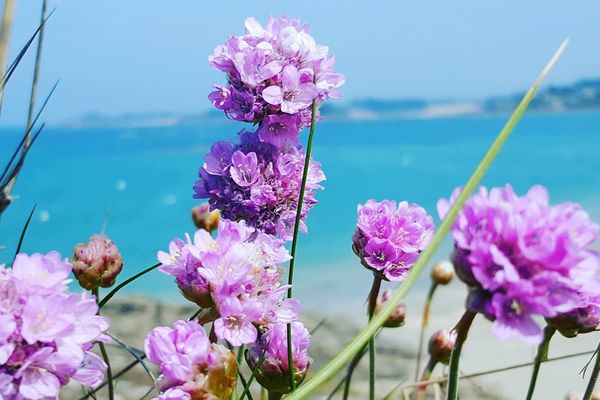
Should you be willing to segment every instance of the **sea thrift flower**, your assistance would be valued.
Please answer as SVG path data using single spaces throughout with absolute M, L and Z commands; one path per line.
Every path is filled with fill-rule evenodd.
M 276 142 L 280 145 L 287 141 L 285 132 L 276 140 L 269 139 L 264 142 L 259 139 L 260 128 L 258 132 L 241 131 L 240 136 L 240 144 L 235 146 L 226 142 L 218 142 L 212 146 L 210 153 L 205 158 L 205 162 L 199 172 L 199 179 L 194 186 L 195 198 L 208 199 L 212 209 L 220 210 L 222 217 L 232 221 L 244 220 L 250 226 L 272 235 L 276 235 L 286 241 L 292 238 L 305 160 L 305 154 L 300 145 L 289 145 L 279 148 L 270 143 Z M 317 202 L 314 195 L 316 190 L 322 189 L 319 183 L 325 179 L 319 163 L 311 161 L 308 173 L 304 200 L 301 212 L 301 230 L 306 231 L 305 220 L 309 211 Z M 270 126 L 281 119 L 270 119 Z
M 22 253 L 17 255 L 11 269 L 0 266 L 0 399 L 39 399 L 58 398 L 60 388 L 72 379 L 90 387 L 100 384 L 103 380 L 107 365 L 90 350 L 96 341 L 108 342 L 108 337 L 103 333 L 108 327 L 108 321 L 96 315 L 98 308 L 96 300 L 85 292 L 78 294 L 70 293 L 67 286 L 72 265 L 62 259 L 58 253 L 52 252 L 46 255 L 36 254 L 29 256 Z
M 420 253 L 428 244 L 435 228 L 432 217 L 428 215 L 426 211 L 418 205 L 402 202 L 396 207 L 396 202 L 387 200 L 380 202 L 371 199 L 364 204 L 358 206 L 358 219 L 357 228 L 353 237 L 353 250 L 360 258 L 364 266 L 386 280 L 399 281 L 404 279 Z
M 532 317 L 541 316 L 551 320 L 592 304 L 587 293 L 598 293 L 598 279 L 596 275 L 599 264 L 598 254 L 589 247 L 596 239 L 600 229 L 577 204 L 565 203 L 554 206 L 549 205 L 547 192 L 542 186 L 533 186 L 525 196 L 517 197 L 511 186 L 487 190 L 482 187 L 462 209 L 452 229 L 455 246 L 453 257 L 457 275 L 472 288 L 467 305 L 474 311 L 480 312 L 493 321 L 493 330 L 500 339 L 520 337 L 529 343 L 538 344 L 543 338 L 543 332 Z M 461 190 L 455 190 L 450 201 L 440 200 L 437 208 L 443 217 Z
M 397 327 L 404 325 L 406 312 L 406 306 L 402 301 L 394 310 L 382 326 L 392 328 Z M 391 290 L 385 289 L 379 296 L 376 303 L 375 310 L 376 314 L 380 312 L 383 307 L 387 304 L 392 294 Z
M 193 208 L 192 211 L 192 219 L 195 225 L 199 229 L 203 229 L 209 232 L 211 232 L 217 229 L 220 218 L 220 212 L 217 210 L 211 211 L 209 204 L 205 203 Z
M 259 327 L 274 323 L 288 323 L 296 320 L 299 310 L 298 300 L 286 298 L 287 285 L 280 283 L 283 272 L 279 265 L 291 259 L 283 241 L 249 227 L 245 223 L 223 220 L 219 225 L 217 237 L 213 238 L 205 230 L 198 230 L 195 234 L 193 240 L 188 236 L 186 240 L 174 239 L 170 245 L 169 253 L 159 251 L 158 258 L 163 265 L 159 268 L 162 272 L 174 276 L 185 297 L 204 308 L 213 309 L 209 314 L 214 321 L 215 333 L 219 339 L 227 340 L 233 346 L 250 343 L 256 340 Z
M 146 337 L 144 348 L 149 360 L 158 366 L 161 374 L 158 381 L 158 386 L 161 393 L 157 399 L 229 399 L 234 389 L 238 367 L 235 356 L 230 350 L 219 344 L 211 344 L 202 326 L 194 321 L 176 321 L 172 327 L 159 327 L 152 330 Z
M 330 55 L 327 47 L 318 45 L 309 33 L 309 26 L 287 16 L 270 19 L 264 28 L 255 18 L 248 18 L 245 23 L 246 31 L 244 35 L 231 37 L 222 45 L 217 47 L 213 55 L 209 57 L 209 61 L 214 68 L 227 74 L 228 85 L 224 86 L 214 86 L 216 90 L 209 95 L 209 99 L 216 108 L 223 110 L 228 117 L 235 120 L 257 123 L 261 132 L 260 140 L 277 145 L 281 138 L 269 138 L 269 127 L 273 122 L 272 117 L 294 116 L 292 119 L 278 120 L 286 127 L 276 127 L 277 131 L 289 132 L 286 138 L 297 144 L 298 130 L 310 122 L 312 116 L 311 106 L 314 100 L 319 105 L 329 98 L 337 98 L 341 96 L 336 90 L 344 84 L 344 77 L 333 70 L 335 59 Z
M 257 381 L 271 392 L 285 394 L 291 391 L 289 371 L 287 339 L 287 326 L 283 324 L 273 324 L 268 326 L 266 331 L 255 344 L 249 347 L 246 358 L 251 369 L 255 370 Z M 305 377 L 312 361 L 308 354 L 308 350 L 310 342 L 310 334 L 301 322 L 292 322 L 292 348 L 295 380 L 297 385 L 301 384 Z
M 106 288 L 114 285 L 117 277 L 123 267 L 123 260 L 116 245 L 104 235 L 93 235 L 87 244 L 79 244 L 74 248 L 73 263 L 73 273 L 82 287 L 87 290 L 91 290 L 100 287 Z
M 454 348 L 456 340 L 456 333 L 453 331 L 448 329 L 444 329 L 436 332 L 431 336 L 428 347 L 428 351 L 431 358 L 437 362 L 440 362 L 447 365 L 449 363 L 452 351 Z

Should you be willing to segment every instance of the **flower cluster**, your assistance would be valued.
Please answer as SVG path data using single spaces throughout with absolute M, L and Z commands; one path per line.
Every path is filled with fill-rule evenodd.
M 161 393 L 156 399 L 160 400 L 175 399 L 179 400 L 208 399 L 222 400 L 229 399 L 234 389 L 238 367 L 235 355 L 227 348 L 219 344 L 211 344 L 203 327 L 194 321 L 176 321 L 172 327 L 157 327 L 148 334 L 145 340 L 145 352 L 151 362 L 159 366 L 161 374 L 158 381 L 158 386 Z
M 418 257 L 419 253 L 428 245 L 435 228 L 432 217 L 420 206 L 401 201 L 396 208 L 396 202 L 388 200 L 377 202 L 371 199 L 364 204 L 358 206 L 358 219 L 357 228 L 353 237 L 353 250 L 360 258 L 363 265 L 386 280 L 395 281 L 403 280 Z
M 299 311 L 299 301 L 286 298 L 287 285 L 283 285 L 280 281 L 283 272 L 279 265 L 290 258 L 283 241 L 249 227 L 245 223 L 222 220 L 219 226 L 217 236 L 214 240 L 206 230 L 199 230 L 195 233 L 193 241 L 188 236 L 185 241 L 176 238 L 171 242 L 169 252 L 158 252 L 158 259 L 162 264 L 161 271 L 174 276 L 185 297 L 206 309 L 213 309 L 209 313 L 214 321 L 214 331 L 218 338 L 227 340 L 233 346 L 255 342 L 258 332 L 257 327 L 274 323 L 287 323 L 295 320 Z
M 464 206 L 452 228 L 455 245 L 453 260 L 458 276 L 472 288 L 467 305 L 474 311 L 480 312 L 493 321 L 493 330 L 500 339 L 519 337 L 530 343 L 538 344 L 543 338 L 543 332 L 533 319 L 536 315 L 551 319 L 567 314 L 572 316 L 570 323 L 582 322 L 593 323 L 588 318 L 578 319 L 581 314 L 595 316 L 595 325 L 598 321 L 600 283 L 596 275 L 600 261 L 597 253 L 588 246 L 597 239 L 600 227 L 592 222 L 586 212 L 574 203 L 564 203 L 554 206 L 549 205 L 547 190 L 540 186 L 533 186 L 525 196 L 517 196 L 511 187 L 507 186 L 488 190 L 482 187 Z M 460 192 L 457 188 L 449 201 L 442 199 L 438 204 L 438 211 L 443 217 Z
M 260 337 L 248 350 L 246 357 L 249 366 L 255 371 L 257 381 L 271 392 L 286 394 L 291 391 L 289 370 L 287 336 L 287 326 L 283 324 L 271 324 L 266 327 L 266 331 Z M 297 385 L 301 384 L 305 377 L 312 361 L 308 354 L 310 339 L 309 332 L 300 321 L 291 323 L 294 376 Z
M 319 45 L 309 33 L 309 26 L 287 16 L 282 16 L 277 18 L 271 18 L 264 28 L 255 18 L 250 18 L 245 21 L 245 35 L 231 37 L 222 45 L 217 47 L 213 55 L 209 57 L 209 61 L 214 68 L 227 74 L 228 85 L 224 86 L 215 86 L 216 90 L 209 95 L 210 100 L 216 108 L 221 109 L 231 119 L 259 124 L 262 140 L 269 141 L 268 136 L 277 135 L 279 131 L 289 132 L 290 138 L 297 140 L 298 129 L 311 121 L 311 105 L 315 99 L 319 105 L 326 99 L 340 97 L 336 89 L 344 84 L 344 76 L 333 71 L 335 59 L 329 53 L 328 47 Z
M 110 340 L 103 333 L 108 327 L 107 320 L 95 314 L 98 309 L 95 299 L 85 293 L 79 294 L 69 293 L 67 285 L 72 266 L 62 259 L 58 253 L 52 252 L 46 255 L 36 254 L 29 256 L 22 253 L 17 255 L 11 269 L 0 266 L 0 399 L 57 399 L 60 388 L 72 379 L 86 386 L 94 386 L 102 383 L 107 366 L 101 359 L 90 351 L 95 342 Z
M 298 201 L 300 193 L 305 158 L 305 154 L 300 145 L 278 148 L 271 144 L 262 142 L 257 132 L 241 131 L 240 136 L 240 144 L 234 146 L 228 142 L 218 142 L 213 145 L 199 173 L 200 178 L 194 186 L 195 198 L 208 198 L 212 209 L 219 209 L 223 218 L 231 220 L 244 220 L 250 226 L 272 235 L 276 235 L 285 240 L 291 239 L 294 227 Z M 325 177 L 318 162 L 311 161 L 308 172 L 305 194 L 301 215 L 303 222 L 316 201 L 313 192 L 322 188 L 319 184 Z M 306 231 L 306 226 L 302 222 L 301 229 Z

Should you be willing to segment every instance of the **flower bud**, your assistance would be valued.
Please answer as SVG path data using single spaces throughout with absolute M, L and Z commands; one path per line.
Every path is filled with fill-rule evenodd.
M 553 318 L 546 319 L 548 325 L 554 328 L 567 338 L 571 338 L 575 337 L 579 334 L 593 332 L 600 323 L 600 309 L 594 305 L 589 305 L 589 306 L 572 310 L 572 311 L 561 314 Z
M 449 364 L 451 353 L 454 348 L 456 339 L 456 333 L 448 329 L 444 329 L 438 331 L 431 336 L 429 343 L 428 350 L 431 358 L 436 361 L 445 364 Z
M 206 379 L 204 387 L 206 393 L 212 395 L 216 399 L 229 399 L 234 390 L 237 376 L 238 368 L 236 357 L 233 352 L 221 345 L 217 344 L 211 344 L 211 352 L 212 358 L 206 372 Z M 201 399 L 206 397 L 197 397 Z
M 451 282 L 454 277 L 454 268 L 452 264 L 448 261 L 442 261 L 436 264 L 435 264 L 431 272 L 431 280 L 437 284 L 446 285 Z
M 118 275 L 121 271 L 123 267 L 123 260 L 116 245 L 104 235 L 93 235 L 87 244 L 78 244 L 75 248 L 72 262 L 73 266 L 73 272 L 80 285 L 85 289 L 92 290 L 100 287 L 107 288 L 113 285 Z
M 206 203 L 193 208 L 191 212 L 193 221 L 195 225 L 198 229 L 203 229 L 209 232 L 216 230 L 221 217 L 219 210 L 210 211 L 210 205 Z
M 393 328 L 397 327 L 404 326 L 406 309 L 405 305 L 402 301 L 393 311 L 383 325 L 383 327 Z M 379 296 L 376 303 L 375 310 L 376 314 L 380 312 L 385 306 L 391 297 L 392 291 L 385 289 Z
M 291 391 L 288 362 L 287 341 L 287 324 L 272 324 L 254 345 L 250 346 L 245 355 L 250 368 L 255 371 L 256 380 L 271 393 L 285 394 Z M 294 369 L 294 377 L 297 387 L 303 382 L 312 361 L 308 355 L 309 340 L 310 334 L 301 322 L 291 322 Z

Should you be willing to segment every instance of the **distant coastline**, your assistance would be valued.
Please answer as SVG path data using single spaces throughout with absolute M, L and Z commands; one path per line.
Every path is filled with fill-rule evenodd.
M 449 99 L 445 100 L 431 100 L 414 98 L 396 99 L 357 99 L 335 104 L 327 103 L 321 109 L 322 114 L 326 115 L 328 120 L 379 120 L 402 119 L 426 119 L 468 116 L 507 114 L 516 107 L 522 96 L 523 92 L 506 95 L 497 95 L 475 100 Z M 529 107 L 530 112 L 553 113 L 600 110 L 600 78 L 583 79 L 568 85 L 558 85 L 550 86 L 540 91 Z M 89 114 L 61 125 L 72 128 L 93 127 L 129 127 L 192 126 L 213 121 L 222 121 L 222 113 L 214 108 L 197 114 L 181 115 L 170 113 L 156 113 L 126 114 L 118 116 L 109 116 L 101 114 Z

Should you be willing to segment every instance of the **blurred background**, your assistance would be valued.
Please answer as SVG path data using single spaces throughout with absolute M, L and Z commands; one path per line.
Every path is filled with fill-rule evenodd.
M 252 16 L 265 23 L 270 15 L 287 14 L 311 23 L 313 36 L 336 56 L 336 70 L 346 75 L 343 100 L 332 100 L 321 110 L 324 118 L 317 126 L 314 153 L 328 178 L 308 219 L 309 233 L 299 243 L 296 292 L 307 310 L 362 319 L 370 279 L 350 250 L 357 205 L 370 198 L 404 200 L 421 204 L 437 217 L 434 204 L 466 180 L 522 95 L 560 43 L 568 36 L 571 44 L 484 181 L 488 185 L 512 184 L 520 194 L 536 183 L 548 186 L 553 203 L 569 200 L 581 203 L 596 220 L 600 220 L 600 85 L 600 2 L 579 0 L 567 2 L 557 0 L 485 2 L 465 1 L 444 2 L 282 1 L 123 1 L 49 1 L 49 10 L 55 10 L 46 27 L 38 97 L 43 99 L 57 79 L 61 81 L 41 119 L 49 123 L 31 151 L 13 193 L 16 199 L 0 219 L 0 261 L 9 262 L 30 209 L 37 207 L 22 250 L 30 253 L 58 249 L 67 258 L 75 245 L 103 228 L 118 245 L 126 261 L 126 276 L 155 263 L 157 250 L 166 249 L 171 238 L 193 231 L 189 209 L 200 203 L 192 198 L 192 187 L 206 152 L 215 140 L 232 139 L 245 126 L 212 109 L 207 97 L 213 85 L 225 83 L 223 74 L 212 69 L 206 59 L 229 35 L 242 34 L 245 17 Z M 0 121 L 0 163 L 7 161 L 25 130 L 35 51 L 30 51 L 6 88 Z M 41 1 L 16 1 L 8 60 L 12 61 L 39 24 Z M 180 301 L 174 283 L 155 272 L 127 290 L 174 302 Z M 455 283 L 441 312 L 449 322 L 458 318 L 464 297 L 462 285 Z M 410 298 L 417 314 L 428 279 L 425 275 Z M 508 345 L 516 361 L 523 353 L 523 346 Z M 437 260 L 447 258 L 449 241 L 438 253 Z

